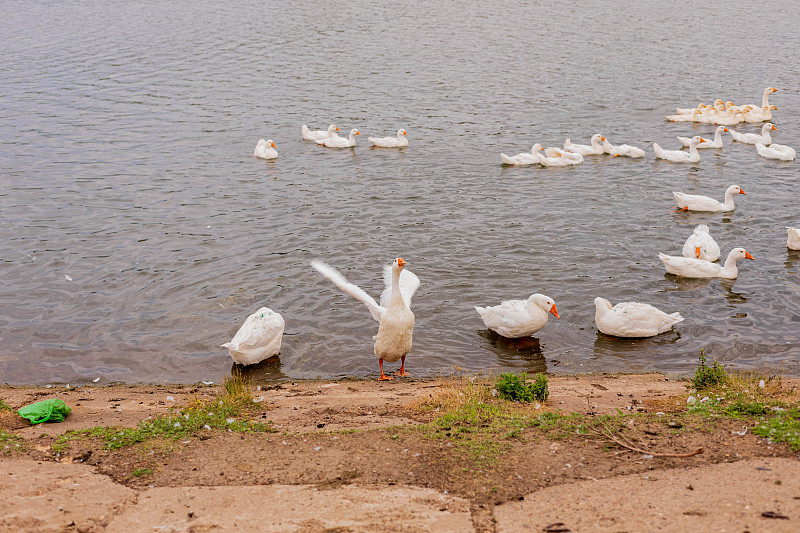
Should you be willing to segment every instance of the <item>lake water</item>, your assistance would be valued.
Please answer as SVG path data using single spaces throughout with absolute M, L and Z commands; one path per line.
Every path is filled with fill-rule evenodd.
M 726 143 L 724 150 L 706 150 L 696 166 L 654 160 L 651 143 L 677 149 L 676 135 L 711 134 L 714 126 L 668 123 L 663 115 L 719 97 L 739 103 L 759 103 L 764 87 L 777 87 L 774 141 L 800 148 L 800 15 L 792 1 L 771 2 L 766 12 L 748 2 L 659 2 L 465 1 L 220 3 L 175 1 L 167 2 L 3 2 L 0 121 L 0 380 L 7 383 L 164 382 L 219 381 L 232 367 L 224 347 L 247 316 L 263 304 L 282 314 L 287 324 L 280 361 L 260 369 L 256 378 L 376 377 L 379 369 L 371 347 L 377 327 L 365 307 L 311 269 L 308 261 L 320 257 L 377 298 L 382 266 L 401 255 L 423 282 L 412 305 L 418 321 L 406 369 L 416 377 L 455 372 L 548 371 L 554 373 L 657 370 L 678 374 L 694 370 L 700 350 L 731 367 L 778 369 L 786 375 L 800 375 L 800 252 L 787 251 L 785 226 L 800 226 L 798 164 L 760 159 L 752 146 Z M 737 281 L 687 280 L 666 275 L 657 253 L 679 254 L 684 241 L 696 224 L 707 223 L 725 255 L 734 246 L 744 246 L 757 260 L 744 262 Z M 561 315 L 529 342 L 510 344 L 488 335 L 473 307 L 528 296 L 536 291 L 554 297 Z M 646 340 L 618 340 L 596 333 L 593 297 L 645 302 L 686 317 L 673 331 Z M 585 164 L 569 169 L 501 167 L 499 154 L 529 151 L 532 144 L 586 143 L 598 131 L 611 141 L 647 148 L 645 159 L 587 157 Z M 671 190 L 719 197 L 731 183 L 745 189 L 733 214 L 676 214 Z M 335 122 L 343 131 L 358 127 L 357 148 L 335 151 L 300 139 L 303 123 L 317 130 Z M 408 130 L 409 149 L 370 150 L 367 135 L 391 136 L 400 128 Z M 250 156 L 259 138 L 274 139 L 281 156 L 271 163 Z M 737 131 L 756 131 L 760 125 L 742 124 Z

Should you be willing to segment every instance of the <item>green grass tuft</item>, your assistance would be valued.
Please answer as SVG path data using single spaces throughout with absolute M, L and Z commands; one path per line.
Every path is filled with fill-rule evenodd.
M 762 422 L 754 428 L 753 432 L 757 435 L 768 439 L 772 442 L 780 442 L 787 443 L 790 447 L 792 451 L 800 451 L 800 410 L 797 408 L 790 408 Z
M 9 455 L 14 452 L 24 451 L 26 449 L 23 438 L 0 429 L 0 452 L 4 455 Z
M 4 410 L 11 411 L 12 409 L 4 400 L 0 399 L 0 411 L 6 411 Z
M 155 471 L 151 469 L 147 468 L 138 468 L 131 472 L 131 476 L 140 477 L 145 477 L 153 474 Z
M 524 372 L 518 375 L 513 373 L 502 374 L 499 380 L 494 384 L 497 390 L 500 398 L 517 402 L 529 402 L 538 401 L 543 402 L 549 397 L 548 382 L 544 374 L 537 374 L 534 383 L 527 383 L 527 374 Z
M 720 363 L 714 361 L 709 367 L 706 363 L 706 358 L 703 348 L 700 352 L 698 367 L 692 380 L 693 385 L 697 390 L 701 390 L 726 382 L 728 377 L 726 372 Z

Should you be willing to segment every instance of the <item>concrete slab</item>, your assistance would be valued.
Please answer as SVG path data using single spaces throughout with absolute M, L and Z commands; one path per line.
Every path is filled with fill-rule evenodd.
M 563 523 L 562 531 L 584 532 L 655 531 L 745 531 L 793 532 L 800 531 L 800 461 L 782 458 L 762 458 L 689 469 L 680 469 L 586 481 L 546 488 L 528 495 L 523 501 L 504 504 L 495 508 L 496 533 L 518 533 L 540 531 L 554 523 Z M 772 512 L 789 518 L 769 518 L 762 516 L 762 512 Z
M 430 531 L 473 532 L 469 502 L 429 489 L 385 485 L 370 487 L 344 486 L 329 490 L 318 490 L 311 486 L 272 485 L 266 486 L 173 487 L 153 488 L 141 493 L 137 504 L 129 507 L 104 530 L 110 533 L 127 533 L 160 531 L 179 532 L 200 531 L 229 532 L 373 532 L 377 533 Z

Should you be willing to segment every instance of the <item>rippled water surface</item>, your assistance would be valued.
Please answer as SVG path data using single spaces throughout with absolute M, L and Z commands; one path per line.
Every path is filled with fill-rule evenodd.
M 703 152 L 699 165 L 654 161 L 651 143 L 677 149 L 676 135 L 711 134 L 714 126 L 667 123 L 663 115 L 719 97 L 739 103 L 759 103 L 764 87 L 775 86 L 775 141 L 800 148 L 800 16 L 792 1 L 774 1 L 761 17 L 750 3 L 656 2 L 494 2 L 462 1 L 229 3 L 175 2 L 3 2 L 0 108 L 0 380 L 11 383 L 79 383 L 98 378 L 131 382 L 218 380 L 231 369 L 231 359 L 222 347 L 248 315 L 263 304 L 283 314 L 287 324 L 280 361 L 261 370 L 266 377 L 377 376 L 371 338 L 378 329 L 365 307 L 310 269 L 309 260 L 320 257 L 377 297 L 382 265 L 401 255 L 423 282 L 412 306 L 418 320 L 407 370 L 417 376 L 453 371 L 454 365 L 469 371 L 691 371 L 702 347 L 712 358 L 739 368 L 768 367 L 800 375 L 800 252 L 787 251 L 785 226 L 800 226 L 799 164 L 761 160 L 751 146 L 735 144 Z M 687 280 L 666 275 L 657 253 L 679 254 L 683 242 L 698 223 L 707 223 L 723 251 L 742 245 L 757 259 L 741 265 L 737 281 Z M 473 307 L 526 296 L 539 291 L 556 299 L 561 316 L 527 342 L 510 344 L 488 334 Z M 566 137 L 584 144 L 595 133 L 649 150 L 645 159 L 590 157 L 578 168 L 504 168 L 498 154 L 528 151 L 534 142 L 560 146 Z M 596 333 L 593 297 L 646 302 L 686 317 L 673 331 L 648 340 L 618 340 Z M 686 214 L 673 211 L 672 189 L 721 197 L 731 183 L 745 190 L 732 214 Z M 356 148 L 336 151 L 300 140 L 301 123 L 318 129 L 332 123 L 362 131 Z M 403 151 L 369 149 L 367 135 L 389 136 L 403 127 L 411 145 Z M 250 157 L 259 138 L 274 139 L 281 156 L 272 163 Z M 738 131 L 755 131 L 761 125 L 744 124 Z

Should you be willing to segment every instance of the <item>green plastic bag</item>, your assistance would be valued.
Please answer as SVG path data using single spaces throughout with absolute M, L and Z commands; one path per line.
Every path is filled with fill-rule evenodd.
M 21 408 L 17 411 L 20 416 L 29 420 L 32 424 L 36 424 L 48 421 L 53 422 L 60 422 L 64 420 L 67 415 L 71 412 L 71 408 L 65 404 L 64 400 L 56 399 L 50 399 L 34 403 Z

